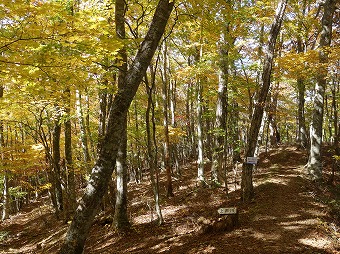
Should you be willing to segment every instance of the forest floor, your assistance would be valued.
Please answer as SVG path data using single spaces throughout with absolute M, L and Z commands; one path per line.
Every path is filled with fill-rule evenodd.
M 168 199 L 162 195 L 161 205 L 165 223 L 159 227 L 154 221 L 156 214 L 149 209 L 154 205 L 149 181 L 145 180 L 141 184 L 129 183 L 129 214 L 132 226 L 128 232 L 116 233 L 109 224 L 102 223 L 109 214 L 102 212 L 93 225 L 85 247 L 84 254 L 121 253 L 185 253 L 189 254 L 208 253 L 231 253 L 235 254 L 250 253 L 300 253 L 340 253 L 340 178 L 338 173 L 333 184 L 317 185 L 307 180 L 303 167 L 306 161 L 306 154 L 293 147 L 282 146 L 261 155 L 258 166 L 254 173 L 255 198 L 250 204 L 243 204 L 239 199 L 239 175 L 236 183 L 230 184 L 228 198 L 223 188 L 199 188 L 196 183 L 197 166 L 192 164 L 182 168 L 182 176 L 174 179 L 174 197 Z M 56 253 L 65 234 L 68 224 L 55 218 L 47 199 L 25 206 L 21 212 L 0 224 L 0 253 L 28 253 L 45 254 Z M 237 207 L 239 214 L 239 226 L 230 232 L 218 232 L 202 233 L 199 221 L 203 218 L 212 220 L 217 218 L 217 210 L 221 207 Z M 325 154 L 326 172 L 331 165 L 331 158 Z M 233 179 L 232 172 L 229 179 Z M 162 185 L 161 192 L 165 192 Z

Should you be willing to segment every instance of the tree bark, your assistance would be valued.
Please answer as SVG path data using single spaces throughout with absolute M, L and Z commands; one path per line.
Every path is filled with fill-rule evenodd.
M 107 89 L 104 88 L 99 90 L 99 115 L 98 134 L 98 138 L 99 140 L 104 136 L 106 129 L 106 124 L 107 106 Z M 107 80 L 103 80 L 103 85 L 108 85 L 108 84 Z M 99 143 L 101 142 L 97 142 Z
M 332 98 L 332 107 L 334 114 L 333 119 L 334 137 L 334 144 L 335 150 L 338 150 L 339 148 L 339 135 L 338 116 L 338 112 L 337 97 L 337 93 L 339 89 L 339 85 L 337 80 L 335 77 L 333 80 L 333 84 L 331 88 Z M 337 75 L 336 73 L 335 75 Z
M 202 105 L 203 101 L 202 97 L 203 91 L 202 82 L 199 77 L 197 84 L 197 131 L 198 151 L 198 157 L 197 161 L 198 165 L 198 182 L 200 186 L 204 186 L 206 185 L 204 173 L 204 157 L 203 136 L 203 131 L 202 110 Z
M 3 182 L 3 201 L 2 216 L 2 220 L 8 219 L 9 218 L 10 206 L 9 184 L 8 178 L 8 174 L 7 170 L 4 171 Z M 4 154 L 3 150 L 5 145 L 4 138 L 4 127 L 3 122 L 4 121 L 0 120 L 0 140 L 1 166 L 3 166 L 2 163 L 2 162 L 4 159 Z M 0 98 L 3 98 L 3 94 L 4 88 L 3 86 L 0 86 Z
M 85 110 L 84 119 L 87 141 L 88 139 L 88 151 L 89 161 L 94 160 L 96 156 L 96 146 L 93 139 L 91 130 L 90 125 L 90 104 L 91 104 L 89 92 L 87 87 L 85 90 Z
M 297 78 L 298 100 L 298 142 L 300 147 L 304 149 L 306 149 L 308 144 L 308 137 L 305 118 L 305 82 L 304 77 L 300 76 Z M 306 0 L 304 0 L 302 4 L 302 18 L 298 23 L 298 27 L 297 48 L 297 53 L 300 54 L 304 53 L 306 49 L 303 42 L 302 36 L 303 22 L 303 18 L 305 18 L 306 14 L 306 4 L 307 4 Z
M 89 150 L 88 145 L 88 141 L 85 122 L 83 111 L 82 101 L 82 97 L 80 91 L 78 90 L 76 90 L 76 108 L 78 120 L 80 128 L 80 139 L 83 155 L 83 160 L 86 166 L 87 169 L 88 167 L 88 165 L 87 165 L 90 160 Z
M 197 152 L 196 148 L 197 142 L 195 133 L 194 128 L 194 121 L 193 102 L 193 98 L 192 94 L 193 88 L 191 81 L 187 84 L 186 99 L 185 105 L 186 111 L 186 122 L 187 122 L 186 126 L 186 130 L 187 136 L 186 134 L 185 152 L 186 156 L 185 157 L 187 158 L 186 162 L 191 161 L 189 160 L 195 157 L 196 157 Z M 190 67 L 190 62 L 189 65 Z
M 68 207 L 68 211 L 66 211 L 67 215 L 67 217 L 71 217 L 76 207 L 76 198 L 75 177 L 73 164 L 72 151 L 72 132 L 70 116 L 70 89 L 67 89 L 64 94 L 65 94 L 65 105 L 66 103 L 65 111 L 67 119 L 66 120 L 64 126 L 64 130 L 65 142 L 64 146 L 65 152 L 65 164 L 66 172 L 67 180 L 66 178 L 67 187 L 68 201 L 67 199 Z
M 53 171 L 53 175 L 55 183 L 56 207 L 56 214 L 58 218 L 63 211 L 63 197 L 61 179 L 60 155 L 60 139 L 61 131 L 60 116 L 58 112 L 57 113 L 57 117 L 54 123 L 54 125 L 52 135 L 52 153 L 53 159 L 52 157 Z M 56 110 L 59 111 L 59 107 L 57 107 Z
M 265 56 L 262 77 L 262 86 L 259 93 L 258 100 L 255 106 L 254 112 L 252 116 L 250 129 L 248 135 L 248 141 L 245 153 L 245 157 L 253 157 L 256 148 L 258 135 L 263 115 L 265 103 L 270 86 L 270 80 L 277 36 L 278 36 L 285 10 L 288 0 L 281 0 L 278 6 L 275 17 L 271 27 L 267 47 L 267 51 L 265 52 Z M 252 199 L 254 194 L 253 187 L 252 175 L 253 165 L 245 163 L 244 161 L 242 171 L 241 194 L 241 199 L 246 202 L 248 202 Z
M 2 220 L 5 220 L 9 218 L 10 210 L 10 200 L 9 189 L 8 172 L 6 171 L 4 172 L 3 181 L 3 193 L 2 191 L 3 197 L 3 201 L 2 216 Z
M 135 143 L 134 147 L 131 143 L 131 149 L 133 152 L 133 148 L 135 149 L 136 153 L 134 151 L 132 154 L 132 159 L 134 167 L 134 173 L 133 171 L 134 176 L 134 180 L 138 183 L 140 183 L 142 180 L 143 174 L 141 158 L 141 151 L 143 150 L 141 147 L 140 142 L 135 142 Z M 135 126 L 136 140 L 140 140 L 140 123 L 138 119 L 138 113 L 137 102 L 135 99 L 134 104 L 134 120 Z
M 271 101 L 269 109 L 268 116 L 270 135 L 270 144 L 272 147 L 277 145 L 280 140 L 280 135 L 277 126 L 277 122 L 276 118 L 277 108 L 279 88 L 279 83 L 277 83 L 277 84 L 273 92 L 272 91 Z
M 166 25 L 173 7 L 174 3 L 167 0 L 160 0 L 155 11 L 154 16 L 147 34 L 140 47 L 135 58 L 128 71 L 125 80 L 125 88 L 119 89 L 112 103 L 108 120 L 107 131 L 101 143 L 97 160 L 91 174 L 85 193 L 80 202 L 59 253 L 64 254 L 79 254 L 83 252 L 84 244 L 93 220 L 99 207 L 100 202 L 107 188 L 116 160 L 120 140 L 123 130 L 122 126 L 124 121 L 124 117 L 136 93 L 140 83 L 149 65 L 160 40 L 165 30 Z
M 154 195 L 155 207 L 158 219 L 158 223 L 159 225 L 163 224 L 163 218 L 159 201 L 159 190 L 157 162 L 157 146 L 155 136 L 154 108 L 153 98 L 152 98 L 155 85 L 155 72 L 152 72 L 151 83 L 151 87 L 148 83 L 148 80 L 146 76 L 146 91 L 148 96 L 148 100 L 146 112 L 146 128 L 147 138 L 148 162 L 150 169 L 150 177 L 153 191 Z M 153 131 L 151 136 L 150 116 L 151 112 Z
M 333 15 L 335 8 L 335 0 L 327 0 L 323 3 L 324 7 L 324 13 L 322 19 L 322 28 L 319 45 L 319 61 L 320 65 L 317 76 L 317 82 L 315 86 L 314 93 L 312 122 L 310 130 L 310 149 L 309 162 L 307 167 L 307 171 L 311 179 L 311 180 L 322 181 L 322 161 L 321 156 L 322 134 L 324 107 L 324 101 L 326 85 L 327 71 L 326 63 L 328 62 L 328 53 L 326 47 L 330 46 L 331 42 L 332 30 L 332 25 Z
M 172 183 L 171 171 L 170 150 L 169 132 L 168 101 L 168 88 L 169 84 L 168 77 L 167 56 L 167 45 L 165 40 L 164 43 L 163 65 L 162 85 L 162 89 L 163 109 L 163 122 L 164 140 L 163 144 L 164 150 L 164 164 L 166 172 L 167 180 L 167 197 L 174 197 Z
M 126 161 L 127 157 L 127 111 L 123 118 L 122 134 L 120 144 L 118 151 L 116 165 L 116 199 L 114 219 L 113 223 L 116 229 L 121 230 L 130 227 L 130 224 L 127 213 L 127 179 L 128 181 L 127 172 L 127 165 Z M 124 19 L 126 7 L 125 0 L 116 0 L 115 7 L 115 12 L 116 32 L 117 36 L 121 39 L 125 39 L 125 21 Z M 124 89 L 125 85 L 125 78 L 127 70 L 127 55 L 126 50 L 127 49 L 123 48 L 118 52 L 122 60 L 122 64 L 119 70 L 118 75 L 118 89 Z
M 298 78 L 297 82 L 298 92 L 298 129 L 299 127 L 298 136 L 298 140 L 300 147 L 305 148 L 307 148 L 308 141 L 307 140 L 307 130 L 305 120 L 305 86 L 304 81 L 302 78 Z
M 229 32 L 227 28 L 227 32 L 222 35 L 220 49 L 220 68 L 217 101 L 216 105 L 214 130 L 215 138 L 212 159 L 211 178 L 212 184 L 220 185 L 225 179 L 223 171 L 223 160 L 225 160 L 225 146 L 226 132 L 227 102 L 227 92 L 229 69 L 229 48 L 230 46 L 225 38 Z
M 198 178 L 197 176 L 198 184 L 202 187 L 206 185 L 206 182 L 204 174 L 204 145 L 203 138 L 204 140 L 203 121 L 203 84 L 201 75 L 200 74 L 196 76 L 197 96 L 197 129 L 198 157 L 197 161 L 198 167 Z M 203 54 L 203 21 L 201 21 L 200 28 L 201 29 L 200 34 L 200 46 L 196 47 L 195 62 L 195 63 L 199 63 L 201 61 Z
M 172 80 L 171 82 L 170 80 L 170 87 L 169 91 L 170 101 L 171 123 L 171 125 L 174 129 L 177 126 L 175 114 L 176 108 L 176 90 L 177 82 L 176 80 Z M 172 155 L 172 162 L 174 169 L 174 171 L 176 175 L 180 175 L 181 173 L 179 165 L 178 150 L 178 144 L 174 143 L 172 143 L 170 148 Z M 169 70 L 170 72 L 170 68 L 169 66 Z M 171 72 L 170 75 L 171 77 Z

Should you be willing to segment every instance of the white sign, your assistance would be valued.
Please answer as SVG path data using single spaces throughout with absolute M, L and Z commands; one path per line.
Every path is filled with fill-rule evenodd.
M 257 162 L 258 158 L 256 157 L 247 157 L 246 162 L 248 164 L 257 164 Z
M 224 215 L 237 214 L 237 208 L 235 207 L 230 207 L 228 208 L 220 208 L 219 207 L 218 212 L 220 215 Z

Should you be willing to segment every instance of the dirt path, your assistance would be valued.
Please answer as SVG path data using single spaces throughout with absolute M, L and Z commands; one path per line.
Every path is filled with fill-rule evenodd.
M 196 165 L 183 169 L 183 177 L 174 180 L 175 198 L 171 199 L 162 198 L 162 208 L 165 224 L 160 227 L 151 222 L 153 217 L 149 208 L 152 201 L 150 186 L 146 180 L 144 184 L 130 184 L 130 204 L 129 211 L 133 225 L 131 230 L 124 234 L 117 234 L 107 225 L 96 223 L 92 228 L 91 234 L 86 244 L 85 254 L 122 253 L 172 253 L 195 254 L 202 253 L 249 254 L 296 253 L 314 254 L 321 253 L 340 253 L 340 239 L 339 234 L 333 235 L 326 231 L 325 224 L 330 220 L 327 206 L 318 201 L 317 194 L 314 187 L 304 176 L 302 167 L 306 159 L 304 154 L 291 148 L 281 148 L 281 151 L 274 151 L 261 158 L 259 167 L 254 174 L 255 191 L 256 196 L 253 202 L 247 205 L 240 203 L 238 190 L 230 192 L 228 200 L 223 189 L 201 189 L 196 186 Z M 28 208 L 21 213 L 12 217 L 10 221 L 0 224 L 0 253 L 56 253 L 67 226 L 64 222 L 55 220 L 47 206 L 40 206 L 40 208 Z M 215 218 L 218 207 L 229 207 L 237 206 L 240 213 L 240 226 L 232 232 L 208 233 L 199 233 L 200 226 L 198 222 L 198 217 Z M 7 232 L 7 236 L 1 239 L 1 233 Z
M 254 202 L 248 207 L 241 208 L 240 219 L 241 226 L 233 232 L 227 233 L 187 236 L 183 236 L 181 240 L 174 238 L 169 244 L 172 242 L 172 246 L 166 250 L 164 249 L 163 253 L 251 253 L 266 253 L 270 254 L 275 253 L 308 253 L 312 254 L 323 253 L 339 253 L 333 247 L 333 242 L 325 232 L 322 226 L 323 221 L 327 221 L 327 207 L 315 200 L 313 189 L 310 187 L 310 183 L 303 177 L 302 166 L 305 160 L 300 152 L 296 152 L 292 150 L 282 151 L 278 155 L 270 156 L 268 160 L 263 162 L 261 167 L 255 174 L 255 185 L 256 197 Z M 135 253 L 156 253 L 144 251 Z

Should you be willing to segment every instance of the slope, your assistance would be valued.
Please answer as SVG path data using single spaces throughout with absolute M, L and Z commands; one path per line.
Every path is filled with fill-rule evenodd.
M 174 180 L 175 197 L 170 199 L 163 196 L 161 202 L 165 225 L 157 226 L 154 222 L 155 214 L 152 209 L 153 203 L 149 181 L 145 178 L 142 184 L 129 183 L 130 199 L 129 213 L 133 226 L 127 233 L 119 234 L 112 229 L 109 225 L 110 211 L 101 212 L 92 228 L 91 234 L 86 244 L 85 254 L 107 253 L 224 253 L 340 253 L 339 216 L 339 211 L 332 208 L 330 200 L 336 200 L 334 187 L 316 185 L 307 180 L 303 172 L 303 166 L 306 160 L 306 154 L 293 148 L 283 146 L 261 155 L 259 164 L 254 174 L 254 178 L 256 197 L 250 204 L 244 204 L 239 201 L 239 173 L 234 183 L 234 172 L 229 172 L 229 195 L 227 196 L 223 188 L 199 188 L 196 184 L 196 171 L 197 167 L 194 163 L 182 168 L 183 175 Z M 46 205 L 47 201 L 42 200 L 38 203 L 26 207 L 21 213 L 0 224 L 0 253 L 56 253 L 67 227 L 65 223 L 54 218 L 50 207 Z M 230 232 L 223 232 L 201 233 L 200 218 L 212 219 L 217 218 L 217 208 L 236 206 L 239 211 L 239 227 Z M 165 193 L 165 185 L 161 181 L 161 191 Z

